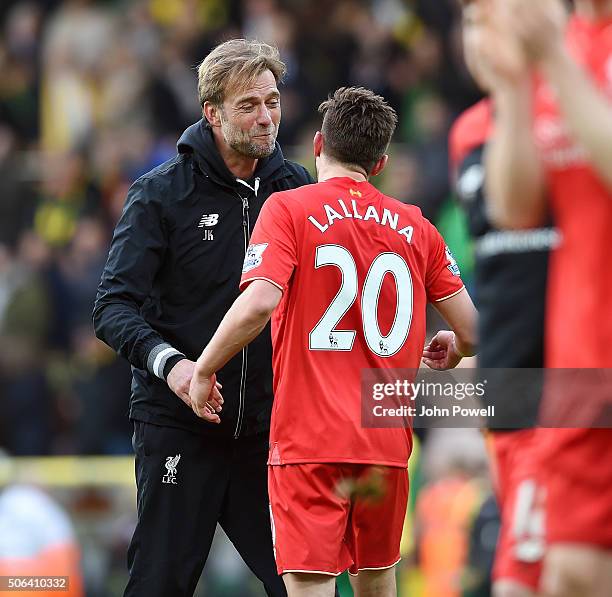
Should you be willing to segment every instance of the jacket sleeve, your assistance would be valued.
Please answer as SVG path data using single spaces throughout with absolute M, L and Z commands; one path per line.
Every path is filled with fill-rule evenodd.
M 129 190 L 123 212 L 114 232 L 108 257 L 98 289 L 93 312 L 95 335 L 128 360 L 136 368 L 145 369 L 165 380 L 164 369 L 171 358 L 173 362 L 184 355 L 165 342 L 161 336 L 148 324 L 142 315 L 141 309 L 153 290 L 153 282 L 161 266 L 167 246 L 167 237 L 164 226 L 160 194 L 153 178 L 145 177 L 135 182 Z

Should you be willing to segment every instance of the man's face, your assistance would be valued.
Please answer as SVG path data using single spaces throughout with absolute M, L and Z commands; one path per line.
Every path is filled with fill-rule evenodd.
M 273 153 L 281 117 L 280 96 L 272 71 L 266 70 L 247 88 L 230 93 L 226 98 L 219 113 L 223 138 L 229 147 L 247 157 L 256 159 L 266 157 Z

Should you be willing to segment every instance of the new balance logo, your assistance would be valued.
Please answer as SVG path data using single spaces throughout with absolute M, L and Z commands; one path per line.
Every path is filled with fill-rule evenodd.
M 350 195 L 355 197 L 362 197 L 362 193 L 360 191 L 356 191 L 351 188 L 350 190 L 349 188 Z
M 219 218 L 219 214 L 203 214 L 203 215 L 198 225 L 198 228 L 210 227 L 215 226 L 218 222 Z
M 204 233 L 202 240 L 206 241 L 210 241 L 214 240 L 213 230 L 209 229 L 217 224 L 219 220 L 219 214 L 214 213 L 212 214 L 204 214 L 198 224 L 198 228 L 205 228 Z
M 165 466 L 167 470 L 166 474 L 162 478 L 162 483 L 167 484 L 177 484 L 177 480 L 176 478 L 177 472 L 177 468 L 176 468 L 182 455 L 178 454 L 174 457 L 170 456 L 166 458 Z

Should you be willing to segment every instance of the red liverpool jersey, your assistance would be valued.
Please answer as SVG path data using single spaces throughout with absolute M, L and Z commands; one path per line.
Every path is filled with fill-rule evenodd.
M 283 289 L 283 297 L 272 317 L 274 388 L 275 396 L 270 433 L 270 464 L 344 462 L 406 467 L 412 444 L 409 428 L 364 428 L 361 424 L 361 372 L 366 369 L 418 368 L 425 339 L 425 311 L 427 302 L 445 300 L 463 289 L 456 264 L 439 233 L 417 208 L 385 196 L 367 182 L 357 182 L 349 178 L 337 178 L 270 196 L 258 219 L 245 260 L 241 289 L 255 279 L 265 279 Z
M 535 137 L 544 162 L 555 223 L 562 235 L 561 246 L 552 254 L 549 272 L 546 359 L 548 367 L 575 368 L 612 368 L 612 352 L 607 348 L 612 340 L 612 275 L 610 262 L 612 254 L 612 193 L 589 164 L 586 152 L 571 135 L 556 104 L 553 90 L 544 81 L 536 85 L 534 124 Z M 592 23 L 574 15 L 569 24 L 566 41 L 570 52 L 597 86 L 609 97 L 612 109 L 612 19 Z

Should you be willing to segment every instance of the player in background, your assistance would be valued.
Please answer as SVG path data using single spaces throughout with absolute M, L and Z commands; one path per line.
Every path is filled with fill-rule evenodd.
M 277 565 L 291 596 L 332 596 L 335 576 L 349 568 L 356 595 L 396 596 L 394 565 L 399 561 L 399 546 L 408 495 L 407 462 L 412 447 L 411 430 L 406 426 L 374 429 L 361 425 L 361 372 L 365 369 L 418 368 L 421 358 L 434 369 L 455 367 L 464 355 L 474 355 L 476 312 L 443 239 L 415 206 L 403 204 L 379 192 L 367 179 L 381 172 L 387 161 L 386 151 L 397 121 L 396 114 L 380 96 L 361 88 L 342 88 L 320 106 L 324 121 L 313 142 L 319 183 L 294 192 L 276 193 L 268 200 L 258 220 L 245 261 L 241 286 L 245 291 L 233 305 L 197 363 L 189 393 L 196 412 L 204 408 L 214 382 L 214 371 L 258 334 L 272 315 L 275 396 L 269 458 L 269 483 Z M 336 493 L 339 480 L 360 480 L 372 473 L 372 466 L 381 470 L 387 487 L 380 502 L 353 501 Z M 454 331 L 440 331 L 424 350 L 426 302 L 432 302 Z
M 609 273 L 609 256 L 612 251 L 612 66 L 612 0 L 576 0 L 569 22 L 560 0 L 498 0 L 494 7 L 495 27 L 489 32 L 490 42 L 481 46 L 494 70 L 495 133 L 488 150 L 486 170 L 493 217 L 505 227 L 538 226 L 542 221 L 549 203 L 562 237 L 561 246 L 551 254 L 547 300 L 545 353 L 547 368 L 598 368 L 599 376 L 612 366 L 612 293 L 612 277 Z M 591 597 L 609 595 L 612 585 L 612 429 L 580 428 L 543 429 L 538 441 L 546 489 L 546 528 L 547 550 L 541 586 L 544 595 Z M 602 382 L 576 396 L 575 417 L 610 400 L 610 387 Z M 544 410 L 562 409 L 564 396 L 549 392 L 546 384 Z M 500 48 L 505 61 L 497 58 Z
M 541 487 L 537 482 L 535 462 L 533 456 L 538 409 L 542 390 L 540 370 L 545 366 L 543 353 L 545 296 L 549 250 L 557 242 L 556 232 L 549 226 L 525 230 L 500 230 L 490 222 L 487 212 L 487 200 L 484 190 L 484 149 L 493 127 L 492 103 L 487 97 L 464 112 L 453 125 L 450 135 L 451 174 L 456 194 L 467 214 L 469 229 L 475 245 L 475 300 L 479 313 L 479 367 L 487 370 L 488 396 L 495 392 L 497 417 L 489 422 L 487 435 L 493 480 L 501 521 L 493 571 L 493 596 L 498 597 L 529 597 L 535 594 L 539 581 L 544 550 L 544 530 L 540 507 Z M 479 53 L 480 36 L 490 16 L 486 0 L 463 0 L 462 5 L 462 30 L 465 61 L 470 73 L 483 91 L 488 92 L 492 81 Z

